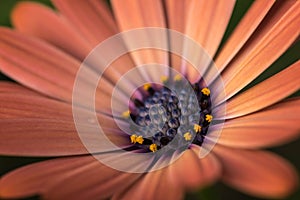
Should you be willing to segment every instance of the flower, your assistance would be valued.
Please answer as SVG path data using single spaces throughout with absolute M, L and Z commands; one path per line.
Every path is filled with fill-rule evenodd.
M 266 80 L 243 92 L 239 93 L 243 88 L 267 68 L 299 37 L 300 9 L 299 1 L 255 1 L 218 54 L 216 54 L 233 9 L 235 1 L 179 1 L 167 0 L 163 3 L 157 0 L 111 1 L 113 13 L 103 1 L 80 1 L 52 0 L 59 13 L 36 3 L 26 2 L 18 4 L 13 13 L 12 18 L 16 30 L 0 28 L 0 70 L 23 85 L 5 82 L 0 83 L 1 130 L 0 153 L 4 155 L 35 156 L 51 156 L 60 157 L 22 167 L 3 176 L 0 181 L 0 196 L 6 198 L 17 198 L 37 194 L 49 199 L 73 198 L 77 199 L 98 198 L 110 198 L 163 199 L 181 199 L 185 190 L 203 187 L 221 179 L 224 183 L 249 194 L 273 198 L 285 197 L 295 189 L 298 179 L 294 168 L 283 159 L 269 152 L 259 149 L 288 142 L 299 135 L 299 97 L 282 100 L 299 89 L 299 61 Z M 77 132 L 78 126 L 83 127 L 87 141 L 96 150 L 106 148 L 106 142 L 99 145 L 96 137 L 89 132 L 95 120 L 83 117 L 91 111 L 85 109 L 85 91 L 80 90 L 83 100 L 83 104 L 72 107 L 73 88 L 81 62 L 95 46 L 119 32 L 144 27 L 166 27 L 182 33 L 203 46 L 207 53 L 212 57 L 224 83 L 225 96 L 219 95 L 219 91 L 210 84 L 203 86 L 198 81 L 199 76 L 188 63 L 183 63 L 176 55 L 170 54 L 169 58 L 173 68 L 185 76 L 190 83 L 197 83 L 197 87 L 193 87 L 201 110 L 200 123 L 197 119 L 190 132 L 185 132 L 183 137 L 189 144 L 178 159 L 164 168 L 147 173 L 132 173 L 120 171 L 107 166 L 95 158 L 100 158 L 119 164 L 133 170 L 137 167 L 145 166 L 146 158 L 153 158 L 165 145 L 164 135 L 159 135 L 151 141 L 135 133 L 128 137 L 119 130 L 111 116 L 103 113 L 110 110 L 113 89 L 123 75 L 137 65 L 164 61 L 166 53 L 147 49 L 120 56 L 105 72 L 97 88 L 101 93 L 95 100 L 98 118 L 108 138 L 118 146 L 131 151 L 141 152 L 149 144 L 148 157 L 139 152 L 126 161 L 109 148 L 104 152 L 92 151 L 86 148 Z M 132 109 L 145 104 L 144 99 L 147 94 L 152 101 L 156 92 L 163 93 L 162 89 L 145 83 L 144 91 L 132 94 L 136 101 L 128 107 Z M 210 142 L 209 137 L 222 131 L 217 143 L 207 155 L 200 159 L 198 154 L 204 150 L 204 144 Z M 177 121 L 173 120 L 167 127 L 169 132 L 174 125 L 175 132 L 170 131 L 171 138 L 179 134 Z M 209 64 L 200 59 L 203 72 L 207 71 L 206 77 L 215 78 L 209 69 Z M 147 68 L 140 77 L 154 78 L 158 73 Z M 120 86 L 120 90 L 126 91 L 140 76 L 134 76 L 124 87 Z M 81 113 L 78 118 L 86 123 L 74 124 L 73 111 Z M 120 114 L 128 118 L 133 111 L 124 109 Z M 174 84 L 183 82 L 185 77 L 175 76 Z M 91 84 L 88 79 L 92 77 L 94 72 L 91 66 L 86 84 Z M 163 84 L 169 81 L 164 74 L 159 74 Z M 217 109 L 226 104 L 226 115 Z M 166 161 L 160 157 L 151 167 Z M 188 55 L 195 55 L 197 51 L 187 48 Z M 214 120 L 225 120 L 224 124 L 212 124 Z M 212 112 L 203 112 L 202 106 L 211 108 Z M 110 47 L 116 48 L 123 45 L 131 45 L 125 42 Z M 139 101 L 138 94 L 145 97 Z M 121 97 L 117 103 L 124 104 Z M 88 153 L 99 153 L 94 156 Z M 171 91 L 165 91 L 171 96 Z M 140 116 L 142 111 L 134 116 Z

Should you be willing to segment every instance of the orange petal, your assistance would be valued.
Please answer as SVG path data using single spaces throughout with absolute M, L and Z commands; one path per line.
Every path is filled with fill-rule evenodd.
M 34 95 L 41 95 L 37 93 L 36 92 L 24 87 L 24 86 L 19 85 L 11 82 L 5 81 L 0 81 L 0 93 L 10 93 L 17 94 L 15 93 L 19 94 Z
M 127 200 L 132 199 L 133 194 L 135 199 L 143 199 L 147 200 L 158 199 L 156 200 L 172 199 L 176 200 L 183 199 L 183 188 L 175 185 L 174 184 L 169 177 L 169 167 L 156 171 L 148 173 L 140 180 L 135 184 L 132 185 L 132 186 L 121 193 L 118 193 L 113 196 L 113 200 L 122 199 Z
M 299 35 L 300 17 L 300 2 L 296 0 L 294 1 L 278 1 L 271 10 L 269 15 L 267 16 L 258 29 L 250 39 L 245 46 L 234 59 L 226 68 L 222 74 L 225 85 L 225 90 L 228 99 L 239 91 L 246 85 L 249 83 L 272 64 L 296 39 Z M 222 99 L 218 100 L 222 102 Z
M 86 156 L 82 157 L 64 158 L 51 160 L 29 165 L 18 169 L 9 173 L 0 179 L 0 197 L 23 197 L 29 195 L 39 194 L 48 199 L 63 199 L 67 198 L 82 199 L 89 199 L 106 198 L 112 195 L 113 192 L 116 192 L 129 185 L 137 179 L 141 175 L 137 174 L 132 174 L 120 172 L 104 165 L 90 156 Z
M 80 1 L 75 4 L 70 0 L 53 0 L 54 5 L 57 7 L 60 12 L 75 28 L 74 32 L 78 32 L 87 40 L 88 40 L 91 46 L 90 51 L 98 45 L 110 37 L 117 34 L 117 26 L 110 11 L 106 2 L 104 1 L 97 1 L 91 0 L 82 2 Z M 106 71 L 103 76 L 107 79 L 113 82 L 115 85 L 122 75 L 127 72 L 134 67 L 133 61 L 129 55 L 123 55 L 114 62 L 109 68 L 105 69 Z M 97 53 L 93 52 L 93 54 L 98 62 L 89 62 L 88 64 L 93 66 L 94 69 L 103 71 L 106 66 L 102 66 L 99 62 L 99 58 L 104 55 L 94 55 Z M 110 50 L 114 51 L 114 49 L 124 48 L 123 40 L 116 44 L 110 44 L 111 49 Z M 87 62 L 92 60 L 89 59 Z
M 208 1 L 202 1 L 194 0 L 185 8 L 187 8 L 185 20 L 185 34 L 193 39 L 207 51 L 208 55 L 212 58 L 215 54 L 218 48 L 232 13 L 235 4 L 235 0 L 223 1 L 212 0 Z M 207 68 L 210 63 L 211 59 L 206 59 L 206 56 L 197 55 L 198 59 L 197 63 L 199 63 L 199 69 L 201 73 L 206 71 Z M 191 67 L 187 68 L 188 72 L 188 76 L 191 81 L 195 81 L 198 79 L 198 75 Z
M 103 1 L 95 1 L 91 0 L 87 1 L 79 1 L 75 3 L 71 0 L 53 0 L 52 2 L 62 15 L 66 17 L 73 25 L 73 26 L 77 28 L 76 31 L 80 32 L 93 46 L 97 46 L 100 42 L 117 33 L 116 25 L 113 19 L 111 12 L 110 12 L 107 4 Z
M 285 160 L 272 153 L 261 151 L 254 151 L 234 149 L 227 148 L 217 145 L 214 150 L 223 165 L 223 181 L 227 184 L 248 194 L 268 198 L 279 198 L 281 199 L 285 197 L 295 190 L 298 183 L 298 176 L 293 166 Z
M 253 33 L 264 18 L 272 6 L 274 4 L 275 0 L 261 0 L 259 1 L 254 1 L 253 3 L 245 15 L 238 24 L 237 26 L 226 42 L 216 59 L 215 62 L 216 66 L 218 67 L 221 72 L 226 66 L 242 47 Z
M 251 113 L 257 111 L 275 103 L 288 96 L 300 89 L 300 81 L 299 77 L 300 71 L 300 60 L 294 64 L 277 74 L 244 92 L 234 97 L 228 101 L 226 107 L 227 111 L 226 115 L 226 119 L 237 117 Z
M 59 177 L 64 177 L 66 176 L 75 169 L 80 169 L 95 163 L 95 159 L 90 156 L 82 156 L 84 157 L 62 158 L 58 159 L 54 159 L 25 166 L 17 169 L 1 177 L 0 182 L 0 198 L 19 198 L 39 194 L 43 193 L 46 190 L 49 183 Z
M 0 69 L 6 74 L 23 84 L 46 95 L 69 102 L 72 102 L 73 89 L 76 76 L 81 63 L 77 60 L 54 47 L 44 42 L 21 34 L 5 28 L 0 28 Z M 84 104 L 86 100 L 86 94 L 93 84 L 98 82 L 97 74 L 87 67 L 86 67 L 84 80 L 81 83 L 82 90 L 80 92 L 82 98 L 80 103 Z M 109 95 L 112 91 L 112 86 L 106 79 L 101 79 L 101 86 L 97 88 L 103 93 L 102 99 L 96 98 L 97 105 L 102 104 L 106 110 L 109 110 L 111 104 L 107 103 L 103 104 L 105 102 L 110 102 L 111 95 Z
M 283 144 L 288 142 L 295 138 L 299 137 L 300 129 L 299 121 L 300 119 L 300 98 L 296 98 L 275 105 L 259 112 L 238 118 L 227 121 L 224 126 L 218 142 L 220 144 L 236 147 L 243 148 L 252 148 L 265 147 Z
M 84 110 L 77 108 L 72 109 L 71 105 L 49 99 L 39 95 L 31 95 L 31 91 L 27 92 L 25 90 L 19 94 L 13 93 L 0 93 L 0 116 L 1 120 L 0 123 L 1 127 L 0 132 L 1 136 L 0 149 L 1 154 L 12 155 L 48 156 L 56 156 L 82 154 L 88 153 L 85 146 L 83 145 L 82 140 L 91 146 L 88 150 L 91 152 L 100 152 L 114 150 L 113 146 L 108 145 L 99 134 L 97 123 L 93 122 L 87 117 L 95 115 Z M 121 141 L 125 142 L 125 146 L 129 145 L 128 138 L 121 131 L 117 129 L 114 120 L 109 117 L 98 115 L 99 121 L 106 136 L 111 141 L 120 147 L 122 147 Z M 79 127 L 84 130 L 84 134 L 78 135 L 73 116 L 74 111 L 80 115 L 76 122 L 77 128 Z
M 59 15 L 49 8 L 40 4 L 31 2 L 20 2 L 14 9 L 12 15 L 12 21 L 14 26 L 18 30 L 23 33 L 32 35 L 40 38 L 47 41 L 81 60 L 83 60 L 93 47 L 84 37 L 83 35 L 79 34 L 78 30 L 71 25 L 68 21 Z
M 192 150 L 186 150 L 181 157 L 170 166 L 171 177 L 173 180 L 178 186 L 190 189 L 198 189 L 209 185 L 216 181 L 220 177 L 221 173 L 221 167 L 216 159 L 213 154 L 209 154 L 203 158 L 199 158 L 199 153 L 197 147 L 192 147 Z
M 116 0 L 111 1 L 115 16 L 119 25 L 120 31 L 125 31 L 133 29 L 149 27 L 165 27 L 165 22 L 163 6 L 161 0 L 146 0 L 142 1 L 136 0 L 126 0 L 122 1 Z M 124 37 L 125 42 L 126 46 L 130 49 L 137 47 L 141 48 L 141 44 L 144 49 L 139 50 L 131 52 L 133 59 L 137 65 L 149 64 L 153 63 L 164 64 L 164 65 L 168 64 L 168 53 L 157 49 L 145 49 L 145 45 L 154 45 L 159 47 L 163 45 L 163 47 L 167 47 L 168 40 L 167 39 L 167 33 L 163 30 L 154 33 L 148 30 L 139 29 L 140 34 L 136 34 L 136 36 L 130 35 L 130 37 Z M 151 81 L 155 80 L 155 77 L 159 77 L 167 73 L 163 71 L 151 70 L 151 67 L 146 70 L 140 72 L 147 81 Z

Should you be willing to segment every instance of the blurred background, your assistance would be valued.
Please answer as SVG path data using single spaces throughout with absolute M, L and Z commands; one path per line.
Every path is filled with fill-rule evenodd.
M 248 196 L 230 188 L 221 183 L 217 183 L 216 185 L 197 192 L 187 194 L 186 199 L 191 200 L 201 199 L 202 200 L 212 200 L 235 199 L 247 200 L 260 199 Z M 250 84 L 249 83 L 248 88 L 260 82 L 285 68 L 296 61 L 300 59 L 300 43 L 299 40 L 267 70 Z M 291 143 L 278 147 L 270 149 L 269 150 L 274 152 L 289 160 L 297 169 L 299 173 L 300 170 L 300 161 L 299 157 L 300 149 L 300 139 L 299 139 Z M 46 160 L 46 158 L 32 158 L 16 157 L 0 156 L 0 176 L 18 167 L 31 163 Z M 237 0 L 237 1 L 231 20 L 223 39 L 223 43 L 224 43 L 241 18 L 254 1 L 252 0 Z M 15 4 L 24 0 L 0 0 L 0 26 L 6 26 L 11 27 L 10 17 L 10 13 Z M 295 193 L 290 196 L 288 200 L 300 200 L 300 190 L 298 189 Z M 52 3 L 48 0 L 32 0 L 34 1 L 42 3 L 53 8 Z M 14 81 L 4 75 L 0 72 L 0 81 Z M 291 96 L 300 96 L 300 91 Z M 37 197 L 32 197 L 31 199 L 40 199 Z

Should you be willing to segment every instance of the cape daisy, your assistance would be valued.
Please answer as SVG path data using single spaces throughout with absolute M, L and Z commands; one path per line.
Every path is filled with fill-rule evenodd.
M 112 0 L 112 12 L 103 1 L 82 1 L 52 0 L 58 12 L 38 4 L 27 2 L 20 3 L 13 12 L 12 19 L 15 29 L 0 28 L 0 70 L 23 85 L 5 82 L 0 83 L 1 130 L 0 151 L 1 155 L 36 156 L 50 156 L 61 157 L 19 168 L 3 176 L 0 181 L 0 197 L 15 198 L 39 194 L 48 199 L 74 198 L 79 199 L 95 198 L 132 199 L 182 199 L 185 190 L 203 187 L 219 179 L 239 190 L 254 195 L 273 198 L 284 197 L 294 190 L 298 181 L 297 175 L 292 166 L 283 159 L 269 152 L 257 149 L 285 143 L 297 137 L 299 133 L 299 98 L 283 99 L 298 90 L 300 85 L 298 75 L 300 71 L 299 61 L 266 80 L 243 92 L 239 93 L 243 88 L 271 65 L 299 37 L 300 13 L 300 1 L 273 1 L 269 0 L 255 1 L 243 18 L 217 56 L 215 55 L 225 31 L 235 3 L 234 0 L 222 1 L 124 0 Z M 174 94 L 162 87 L 146 84 L 134 93 L 129 112 L 124 112 L 125 117 L 131 114 L 137 124 L 146 123 L 140 111 L 146 107 L 146 100 L 154 101 L 155 92 L 159 94 L 163 104 L 167 104 L 166 109 L 173 118 L 168 118 L 167 132 L 149 139 L 132 133 L 130 137 L 117 128 L 114 120 L 104 111 L 110 112 L 112 90 L 124 74 L 136 66 L 151 63 L 169 64 L 184 76 L 167 77 L 162 82 L 168 80 L 181 81 L 185 76 L 193 86 L 201 112 L 191 132 L 182 132 L 182 141 L 192 141 L 177 160 L 164 168 L 148 173 L 128 173 L 116 170 L 101 163 L 88 153 L 97 153 L 109 160 L 113 152 L 97 152 L 98 147 L 92 136 L 87 139 L 97 148 L 92 152 L 86 149 L 78 135 L 72 112 L 90 113 L 81 106 L 72 108 L 73 88 L 78 70 L 83 60 L 96 45 L 119 32 L 145 27 L 170 28 L 186 35 L 201 45 L 213 59 L 223 81 L 226 96 L 213 98 L 218 91 L 211 85 L 202 83 L 194 69 L 175 55 L 149 49 L 129 53 L 118 58 L 104 74 L 104 78 L 99 83 L 97 90 L 102 92 L 96 99 L 97 118 L 102 122 L 104 131 L 114 143 L 128 151 L 140 152 L 146 150 L 151 153 L 163 148 L 175 134 L 180 135 L 179 127 L 183 122 L 176 122 L 174 115 L 183 116 L 184 108 L 176 112 L 180 104 L 176 103 L 175 109 L 168 110 L 169 102 L 171 107 L 181 98 L 169 98 Z M 222 131 L 217 143 L 205 157 L 199 159 L 199 152 L 203 151 L 204 144 L 214 132 Z M 138 153 L 128 167 L 134 168 L 146 161 L 142 153 Z M 217 117 L 213 115 L 218 105 L 226 105 L 226 116 L 217 112 Z M 209 63 L 201 62 L 208 77 L 211 73 Z M 150 70 L 143 77 L 153 78 L 160 75 Z M 215 118 L 219 120 L 225 120 L 224 126 L 212 123 Z M 124 91 L 136 82 L 130 80 L 127 85 L 120 88 Z M 151 162 L 151 167 L 165 160 L 161 159 Z M 161 97 L 165 92 L 169 95 L 167 100 Z M 131 45 L 125 42 L 117 45 Z M 88 130 L 89 126 L 79 124 Z M 88 123 L 88 119 L 81 119 Z M 93 66 L 90 71 L 93 75 Z M 140 116 L 142 121 L 138 122 Z

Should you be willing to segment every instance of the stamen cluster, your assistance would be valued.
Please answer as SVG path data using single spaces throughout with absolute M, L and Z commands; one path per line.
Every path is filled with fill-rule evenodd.
M 154 152 L 161 149 L 169 144 L 175 149 L 191 144 L 196 144 L 201 146 L 204 140 L 211 122 L 213 118 L 211 114 L 211 109 L 210 90 L 206 87 L 201 87 L 200 83 L 186 85 L 179 76 L 175 76 L 170 84 L 170 80 L 165 80 L 164 85 L 159 87 L 148 83 L 142 87 L 145 92 L 145 94 L 142 100 L 134 99 L 135 109 L 130 111 L 125 111 L 123 116 L 128 116 L 127 120 L 130 124 L 130 128 L 132 132 L 130 139 L 131 143 L 137 148 Z

